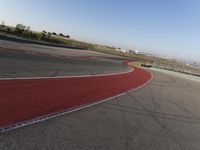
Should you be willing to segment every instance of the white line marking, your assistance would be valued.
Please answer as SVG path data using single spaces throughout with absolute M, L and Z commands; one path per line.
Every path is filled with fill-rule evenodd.
M 145 86 L 150 83 L 153 79 L 153 74 L 150 72 L 148 70 L 148 73 L 150 73 L 151 77 L 147 82 L 143 84 L 136 88 L 133 88 L 120 94 L 118 94 L 114 96 L 101 100 L 97 100 L 96 102 L 86 104 L 78 106 L 78 107 L 69 108 L 65 110 L 58 112 L 52 113 L 38 117 L 28 120 L 12 125 L 2 128 L 0 128 L 0 133 L 6 132 L 12 130 L 22 127 L 30 125 L 44 121 L 50 119 L 66 114 L 73 112 L 78 111 L 82 109 L 90 107 L 107 101 L 112 99 L 123 95 L 129 92 L 132 92 L 137 90 Z
M 84 77 L 82 78 L 87 77 L 91 77 L 106 76 L 111 76 L 115 75 L 126 74 L 131 72 L 135 70 L 134 69 L 133 67 L 128 71 L 124 72 L 112 73 L 107 73 L 92 75 L 82 75 L 68 76 L 64 76 L 48 77 L 27 77 L 11 78 L 0 78 L 0 82 L 2 80 L 30 80 L 45 79 L 56 79 L 71 78 L 77 78 Z
M 88 77 L 92 77 L 105 76 L 109 76 L 123 74 L 129 73 L 133 71 L 134 71 L 133 65 L 132 67 L 129 63 L 127 63 L 129 67 L 130 66 L 131 66 L 131 70 L 125 72 L 111 73 L 107 73 L 92 75 L 80 75 L 68 76 L 64 76 L 48 77 L 25 77 L 9 78 L 0 78 L 0 82 L 2 80 L 27 80 L 25 79 L 29 80 L 42 79 L 55 79 L 70 78 Z M 68 56 L 60 55 L 55 55 L 46 53 L 34 52 L 23 50 L 21 50 L 27 52 L 25 53 L 40 54 L 45 54 L 56 57 L 68 57 Z M 86 57 L 84 56 L 77 56 L 80 57 Z M 69 56 L 69 57 L 72 57 L 73 59 L 73 56 Z M 93 56 L 89 56 L 90 58 Z M 0 48 L 2 48 L 1 46 Z

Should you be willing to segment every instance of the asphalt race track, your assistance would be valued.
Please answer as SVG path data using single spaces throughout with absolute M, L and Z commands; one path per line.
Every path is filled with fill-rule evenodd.
M 139 89 L 114 98 L 100 104 L 67 114 L 35 124 L 6 132 L 0 134 L 0 149 L 18 149 L 22 150 L 29 149 L 58 149 L 111 149 L 115 150 L 134 149 L 150 149 L 154 150 L 171 149 L 177 150 L 182 149 L 200 149 L 200 85 L 197 83 L 161 73 L 153 72 L 154 78 L 148 85 Z M 87 51 L 71 50 L 63 52 L 63 48 L 56 48 L 51 47 L 51 54 L 49 57 L 50 49 L 45 55 L 42 53 L 37 53 L 40 49 L 43 53 L 48 46 L 39 46 L 31 44 L 25 44 L 20 47 L 16 48 L 17 43 L 8 44 L 4 41 L 0 41 L 0 74 L 1 78 L 29 77 L 46 76 L 52 77 L 58 76 L 71 75 L 111 73 L 130 71 L 130 67 L 123 64 L 124 58 Z M 59 53 L 59 49 L 65 57 L 54 57 Z M 72 54 L 78 52 L 79 56 Z M 32 55 L 36 50 L 37 54 Z M 52 52 L 55 48 L 57 52 Z
M 62 112 L 65 110 L 69 110 L 97 102 L 123 93 L 137 88 L 147 83 L 152 78 L 150 73 L 139 68 L 135 68 L 129 72 L 125 73 L 104 75 L 100 74 L 101 75 L 86 76 L 46 78 L 30 78 L 4 79 L 0 80 L 0 121 L 0 131 L 3 131 L 13 124 L 19 123 L 24 125 L 24 121 L 32 119 L 43 116 L 42 119 L 48 117 L 53 113 Z M 43 115 L 48 115 L 46 117 Z
M 121 63 L 126 60 L 128 59 L 119 57 L 83 50 L 78 50 L 70 49 L 58 48 L 53 47 L 36 45 L 11 42 L 0 40 L 0 78 L 4 78 L 27 77 L 52 77 L 56 76 L 77 75 L 90 75 L 106 73 L 112 73 L 129 71 L 131 68 L 125 65 Z

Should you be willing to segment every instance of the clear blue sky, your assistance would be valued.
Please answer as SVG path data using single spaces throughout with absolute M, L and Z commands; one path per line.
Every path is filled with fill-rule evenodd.
M 136 48 L 145 52 L 162 55 L 173 56 L 175 57 L 188 59 L 192 61 L 200 61 L 200 0 L 47 0 L 0 0 L 0 21 L 5 21 L 5 24 L 10 24 L 14 25 L 20 23 L 31 26 L 32 29 L 41 31 L 42 29 L 52 32 L 60 32 L 71 35 L 76 38 L 89 41 L 106 44 L 127 48 Z

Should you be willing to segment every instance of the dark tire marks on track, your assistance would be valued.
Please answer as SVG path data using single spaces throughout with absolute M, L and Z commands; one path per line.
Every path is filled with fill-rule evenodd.
M 142 107 L 140 108 L 143 108 L 154 120 L 161 128 L 162 129 L 163 129 L 166 134 L 177 144 L 180 149 L 180 150 L 184 150 L 184 148 L 180 142 L 179 144 L 179 141 L 173 137 L 171 129 L 161 122 L 155 115 L 150 112 L 148 108 L 147 108 L 142 104 L 139 102 L 140 101 L 136 99 L 131 93 L 127 93 L 132 99 L 133 100 L 138 104 Z
M 200 150 L 200 104 L 199 100 L 200 94 L 199 84 L 161 73 L 154 72 L 154 80 L 147 86 L 138 90 L 113 99 L 107 102 L 66 115 L 49 120 L 30 126 L 18 129 L 14 131 L 1 134 L 0 137 L 0 149 L 7 149 L 11 150 L 17 149 L 24 150 L 28 149 L 32 150 L 39 149 L 50 149 L 54 150 L 75 149 L 80 149 L 84 150 L 93 149 L 112 150 L 121 149 L 156 150 L 154 149 L 164 150 L 168 149 L 173 150 L 183 149 L 188 150 Z M 90 75 L 90 68 L 88 68 L 88 72 Z M 115 61 L 115 58 L 109 58 Z M 55 73 L 55 70 L 49 74 Z M 58 74 L 63 71 L 61 69 Z

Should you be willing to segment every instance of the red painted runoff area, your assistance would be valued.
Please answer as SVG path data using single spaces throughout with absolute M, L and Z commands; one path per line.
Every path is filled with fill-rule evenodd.
M 113 75 L 84 77 L 66 78 L 52 78 L 30 79 L 24 79 L 0 80 L 0 128 L 2 128 L 24 121 L 52 113 L 80 107 L 82 105 L 90 104 L 116 95 L 127 91 L 131 89 L 137 88 L 147 82 L 151 79 L 151 74 L 144 70 L 138 68 L 134 68 L 134 71 L 122 74 L 117 74 Z

